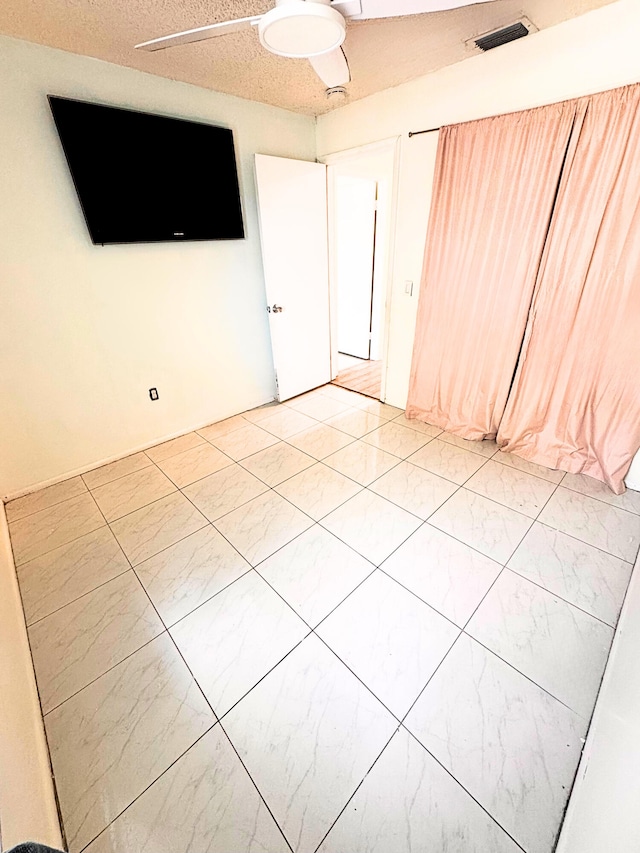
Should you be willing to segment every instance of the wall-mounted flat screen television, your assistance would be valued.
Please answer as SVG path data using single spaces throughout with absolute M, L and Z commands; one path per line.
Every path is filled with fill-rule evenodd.
M 49 103 L 92 241 L 97 244 L 239 239 L 244 237 L 244 231 L 233 137 L 231 130 L 201 123 L 80 101 L 49 95 Z

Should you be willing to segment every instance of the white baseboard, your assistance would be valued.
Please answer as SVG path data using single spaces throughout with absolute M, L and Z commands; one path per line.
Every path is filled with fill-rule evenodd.
M 59 850 L 63 847 L 49 756 L 22 606 L 12 554 L 4 507 L 0 503 L 0 768 L 0 820 L 2 849 L 6 850 L 26 841 L 35 841 Z
M 640 555 L 636 562 L 615 636 L 559 840 L 555 853 L 637 853 L 640 849 L 640 774 L 640 655 Z
M 149 442 L 131 447 L 114 455 L 94 461 L 86 465 L 62 473 L 46 480 L 31 484 L 25 488 L 3 495 L 0 499 L 0 503 L 5 503 L 76 476 L 81 475 L 107 464 L 148 449 L 162 443 L 208 426 L 215 422 L 208 420 L 185 429 L 163 436 L 155 438 Z M 229 413 L 218 419 L 215 423 L 272 402 L 274 398 L 270 398 L 266 400 L 262 400 L 239 412 L 235 411 Z

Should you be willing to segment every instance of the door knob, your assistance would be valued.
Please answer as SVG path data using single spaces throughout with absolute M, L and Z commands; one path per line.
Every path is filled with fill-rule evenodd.
M 283 311 L 283 307 L 281 306 L 277 306 L 275 303 L 271 309 L 273 313 L 279 313 Z

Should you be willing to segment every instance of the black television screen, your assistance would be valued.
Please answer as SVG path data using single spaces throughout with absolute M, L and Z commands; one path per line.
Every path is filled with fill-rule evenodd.
M 49 95 L 49 103 L 90 234 L 94 244 L 237 239 L 244 237 L 244 232 L 233 138 L 231 130 L 200 123 L 63 98 Z

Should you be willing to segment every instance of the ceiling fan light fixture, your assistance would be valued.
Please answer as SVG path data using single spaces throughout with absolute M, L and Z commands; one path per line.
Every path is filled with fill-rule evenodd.
M 289 0 L 266 13 L 259 22 L 258 29 L 261 44 L 272 53 L 286 57 L 299 58 L 307 58 L 328 53 L 336 49 L 343 43 L 346 33 L 345 18 L 337 10 L 320 2 L 305 2 L 305 0 Z

